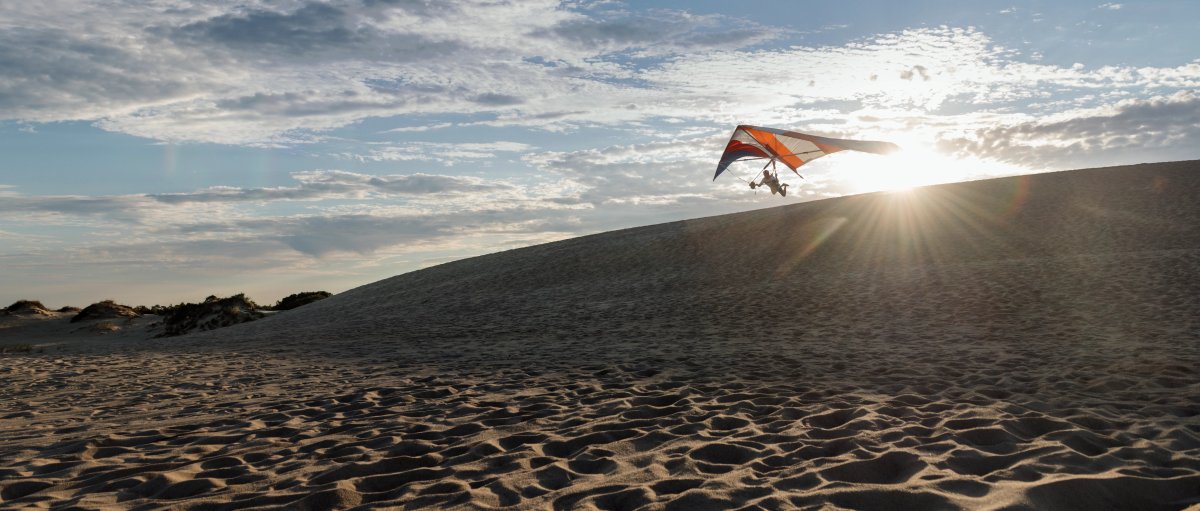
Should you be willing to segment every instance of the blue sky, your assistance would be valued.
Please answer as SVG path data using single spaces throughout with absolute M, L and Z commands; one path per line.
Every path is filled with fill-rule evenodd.
M 1194 27 L 1200 3 L 1185 1 L 1105 2 L 756 2 L 750 11 L 728 2 L 624 2 L 345 0 L 341 1 L 63 1 L 0 3 L 0 302 L 37 298 L 53 306 L 114 299 L 131 305 L 176 302 L 244 292 L 264 303 L 303 289 L 339 291 L 444 261 L 597 232 L 896 187 L 1028 172 L 1200 158 L 1200 37 Z M 837 154 L 811 163 L 787 200 L 750 191 L 737 179 L 710 180 L 720 149 L 738 122 L 833 136 L 895 141 L 907 151 L 894 157 Z M 733 169 L 746 177 L 756 170 L 747 164 Z

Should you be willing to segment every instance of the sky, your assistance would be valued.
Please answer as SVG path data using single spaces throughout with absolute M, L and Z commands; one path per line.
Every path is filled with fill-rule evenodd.
M 263 304 L 300 291 L 340 291 L 452 260 L 599 232 L 880 190 L 1043 171 L 1200 158 L 1200 3 L 1188 0 L 979 2 L 937 1 L 756 2 L 751 10 L 736 2 L 695 1 L 287 0 L 193 0 L 0 2 L 0 305 L 33 298 L 53 307 L 111 299 L 130 305 L 175 303 L 243 292 Z M 737 124 L 768 126 L 834 137 L 893 141 L 905 149 L 890 156 L 838 153 L 802 166 L 804 177 L 782 173 L 792 192 L 784 199 L 745 186 L 760 167 L 741 162 L 716 181 L 711 178 L 721 151 Z

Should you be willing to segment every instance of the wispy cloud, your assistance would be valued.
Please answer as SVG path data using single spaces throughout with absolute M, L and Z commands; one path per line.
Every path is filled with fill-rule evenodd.
M 838 128 L 868 134 L 888 127 L 862 120 L 884 110 L 922 116 L 930 123 L 954 120 L 968 128 L 976 119 L 951 113 L 970 104 L 974 112 L 1051 105 L 1050 98 L 1118 90 L 1144 96 L 1200 87 L 1200 62 L 1168 67 L 1054 65 L 997 44 L 978 29 L 943 27 L 903 30 L 836 45 L 762 48 L 785 31 L 727 17 L 666 10 L 635 13 L 601 4 L 565 5 L 549 0 L 513 3 L 456 0 L 432 4 L 340 0 L 281 4 L 131 4 L 108 2 L 64 5 L 54 16 L 27 3 L 4 4 L 0 16 L 23 22 L 0 26 L 0 66 L 7 70 L 0 84 L 0 116 L 27 122 L 89 120 L 106 129 L 162 140 L 187 140 L 256 145 L 289 145 L 321 141 L 322 132 L 370 118 L 471 113 L 469 124 L 566 130 L 599 125 L 629 129 L 647 121 L 678 120 L 691 124 L 789 123 L 801 117 L 823 129 Z M 344 153 L 360 161 L 480 161 L 532 149 L 516 141 L 491 144 L 459 144 L 453 152 L 431 143 L 392 144 Z M 449 121 L 395 128 L 390 133 L 413 133 L 450 127 Z M 828 110 L 827 123 L 801 114 Z M 462 26 L 488 26 L 488 31 L 460 30 Z
M 453 126 L 453 123 L 444 122 L 442 123 L 437 123 L 425 125 L 395 128 L 383 131 L 385 133 L 421 132 L 447 128 Z
M 105 196 L 32 196 L 9 192 L 0 205 L 0 212 L 32 217 L 47 225 L 120 226 L 130 238 L 174 244 L 215 239 L 270 240 L 308 254 L 319 256 L 337 252 L 365 253 L 383 247 L 417 242 L 445 235 L 484 232 L 528 232 L 529 227 L 547 221 L 548 211 L 568 208 L 556 198 L 565 190 L 562 186 L 540 183 L 521 185 L 503 180 L 427 174 L 371 175 L 337 170 L 318 170 L 292 173 L 297 186 L 250 188 L 222 186 L 182 193 Z M 278 208 L 289 203 L 306 205 L 289 213 Z M 344 242 L 339 249 L 334 242 Z
M 0 194 L 8 194 L 0 206 L 0 212 L 60 215 L 134 223 L 152 222 L 160 223 L 171 212 L 162 206 L 190 206 L 194 208 L 181 214 L 181 218 L 193 217 L 198 211 L 193 206 L 208 204 L 230 206 L 242 203 L 267 203 L 288 201 L 358 200 L 400 198 L 416 198 L 435 195 L 441 200 L 452 202 L 457 198 L 486 202 L 490 200 L 508 200 L 521 193 L 521 187 L 503 180 L 464 176 L 433 175 L 420 173 L 400 175 L 372 175 L 336 170 L 315 170 L 292 173 L 292 177 L 298 182 L 297 186 L 248 188 L 225 186 L 217 186 L 191 192 L 108 196 L 28 196 L 0 189 Z
M 292 177 L 301 184 L 293 187 L 258 188 L 214 187 L 199 191 L 184 193 L 154 194 L 145 196 L 159 202 L 173 204 L 193 202 L 263 202 L 287 200 L 362 199 L 435 194 L 457 195 L 512 190 L 517 187 L 499 180 L 486 181 L 478 177 L 419 174 L 378 176 L 335 170 L 293 172 Z
M 519 153 L 533 150 L 533 146 L 522 143 L 506 141 L 480 143 L 451 143 L 411 142 L 400 144 L 376 144 L 365 154 L 342 153 L 337 156 L 360 161 L 419 161 L 438 162 L 448 165 L 463 161 L 495 159 L 501 153 Z
M 751 52 L 720 52 L 681 58 L 661 67 L 644 71 L 643 77 L 660 88 L 691 96 L 692 101 L 703 99 L 723 108 L 716 111 L 732 116 L 751 115 L 776 108 L 833 101 L 855 101 L 867 107 L 917 109 L 929 115 L 941 115 L 940 109 L 951 103 L 1001 106 L 1074 90 L 1148 89 L 1195 87 L 1200 81 L 1200 66 L 1192 63 L 1173 68 L 1103 67 L 1091 70 L 1081 65 L 1068 67 L 1024 62 L 1015 51 L 995 44 L 984 34 L 974 29 L 945 28 L 909 30 L 837 47 L 796 48 Z M 810 73 L 783 73 L 782 69 L 817 70 Z M 725 107 L 727 97 L 738 97 L 741 101 Z
M 239 144 L 288 144 L 311 140 L 311 134 L 367 118 L 419 113 L 464 112 L 502 114 L 535 102 L 621 88 L 606 81 L 631 76 L 625 59 L 655 54 L 734 48 L 768 39 L 778 31 L 735 20 L 665 11 L 649 16 L 614 10 L 571 9 L 551 0 L 511 3 L 459 0 L 429 4 L 364 0 L 297 2 L 273 6 L 232 4 L 129 4 L 102 2 L 64 4 L 53 17 L 33 4 L 13 3 L 0 7 L 0 16 L 18 22 L 0 26 L 0 44 L 8 50 L 0 58 L 6 77 L 0 81 L 0 111 L 5 118 L 29 121 L 93 120 L 106 129 L 162 140 L 189 140 Z M 465 26 L 488 26 L 486 31 L 461 30 Z
M 1116 161 L 1128 163 L 1151 156 L 1156 160 L 1189 157 L 1189 143 L 1200 138 L 1200 95 L 1192 91 L 1182 91 L 1171 95 L 1119 101 L 1112 106 L 1068 112 L 1051 118 L 1031 120 L 1010 125 L 978 129 L 963 136 L 941 140 L 941 146 L 949 152 L 1010 162 L 1035 168 L 1069 168 Z

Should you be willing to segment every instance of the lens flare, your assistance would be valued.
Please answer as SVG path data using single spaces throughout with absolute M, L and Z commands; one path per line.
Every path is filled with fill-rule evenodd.
M 844 173 L 852 193 L 863 193 L 879 191 L 906 191 L 916 187 L 996 176 L 1019 174 L 1029 172 L 1019 167 L 992 161 L 986 161 L 973 158 L 959 158 L 940 153 L 927 142 L 915 140 L 896 140 L 901 147 L 901 151 L 885 156 L 863 155 L 845 155 L 842 163 L 845 167 Z

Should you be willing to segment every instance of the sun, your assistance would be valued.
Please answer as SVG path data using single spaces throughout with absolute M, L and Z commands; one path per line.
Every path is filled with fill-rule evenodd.
M 927 142 L 911 140 L 895 140 L 902 150 L 885 156 L 867 155 L 856 155 L 855 162 L 846 162 L 845 176 L 853 193 L 863 193 L 879 191 L 906 191 L 916 187 L 967 180 L 986 174 L 997 173 L 1011 173 L 1012 169 L 999 169 L 994 162 L 986 162 L 973 158 L 957 158 L 940 153 Z

